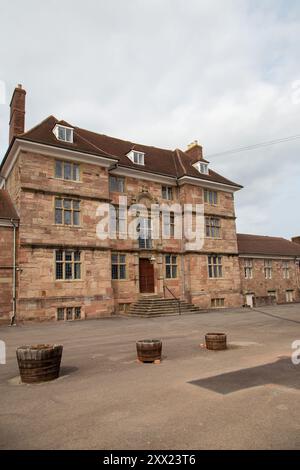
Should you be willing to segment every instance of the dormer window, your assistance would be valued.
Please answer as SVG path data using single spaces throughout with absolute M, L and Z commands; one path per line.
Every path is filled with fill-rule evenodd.
M 199 161 L 192 165 L 202 174 L 208 174 L 208 163 L 202 162 L 203 161 Z
M 127 155 L 133 163 L 140 165 L 144 165 L 144 153 L 139 151 L 131 150 Z
M 58 140 L 70 143 L 73 143 L 73 128 L 68 127 L 60 125 L 56 125 L 53 131 L 54 134 Z

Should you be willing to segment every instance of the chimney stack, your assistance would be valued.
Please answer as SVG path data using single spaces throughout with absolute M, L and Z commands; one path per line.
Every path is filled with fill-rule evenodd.
M 9 134 L 9 145 L 14 137 L 24 133 L 25 127 L 25 100 L 26 92 L 20 83 L 14 90 L 10 104 L 10 111 Z
M 187 153 L 196 163 L 196 161 L 203 160 L 202 146 L 199 145 L 197 140 L 195 140 L 195 141 L 188 145 L 188 147 L 186 151 L 184 152 Z
M 297 236 L 292 238 L 292 242 L 300 244 L 300 236 Z

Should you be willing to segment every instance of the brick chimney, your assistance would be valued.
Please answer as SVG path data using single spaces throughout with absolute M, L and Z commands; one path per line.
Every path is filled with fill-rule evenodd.
M 295 236 L 297 237 L 292 237 L 292 242 L 300 244 L 300 236 Z
M 25 129 L 25 100 L 26 92 L 20 83 L 14 90 L 10 104 L 10 111 L 9 134 L 9 145 L 14 137 L 23 133 Z
M 196 163 L 196 161 L 201 160 L 203 159 L 202 146 L 199 145 L 197 140 L 195 140 L 195 141 L 188 145 L 188 147 L 186 151 L 184 152 L 187 153 Z

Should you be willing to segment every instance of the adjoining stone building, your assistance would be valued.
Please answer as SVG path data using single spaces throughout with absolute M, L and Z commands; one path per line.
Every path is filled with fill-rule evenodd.
M 243 234 L 237 234 L 241 276 L 242 292 L 244 299 L 244 304 L 251 307 L 274 303 L 299 302 L 300 273 L 299 269 L 300 253 L 300 245 L 282 238 L 276 237 L 263 236 Z
M 15 90 L 11 101 L 10 138 L 9 146 L 0 166 L 1 186 L 0 198 L 13 209 L 7 220 L 12 224 L 20 218 L 16 236 L 16 265 L 10 280 L 7 274 L 11 264 L 12 245 L 7 240 L 12 231 L 11 227 L 1 237 L 0 265 L 7 266 L 1 287 L 0 317 L 7 322 L 12 316 L 15 308 L 18 320 L 41 319 L 67 320 L 99 317 L 128 311 L 134 303 L 142 299 L 180 299 L 188 305 L 200 308 L 237 307 L 244 303 L 235 220 L 234 194 L 241 186 L 214 172 L 202 155 L 202 147 L 195 141 L 186 151 L 162 149 L 130 142 L 85 130 L 50 116 L 33 128 L 25 132 L 25 91 L 19 85 Z M 167 219 L 168 240 L 161 236 L 154 238 L 146 216 L 147 234 L 134 239 L 128 238 L 102 239 L 97 236 L 99 220 L 99 205 L 111 202 L 118 211 L 117 226 L 122 226 L 123 216 L 118 206 L 120 196 L 127 196 L 126 207 L 141 203 L 150 211 L 151 205 L 196 204 L 204 206 L 204 244 L 199 249 L 191 248 L 185 239 L 174 238 L 174 215 Z M 16 285 L 15 302 L 8 296 Z M 162 223 L 162 213 L 158 217 Z

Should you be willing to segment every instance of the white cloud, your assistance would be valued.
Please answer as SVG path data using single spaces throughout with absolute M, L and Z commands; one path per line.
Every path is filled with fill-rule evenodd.
M 298 46 L 300 39 L 300 4 L 296 1 L 221 0 L 217 1 L 179 0 L 133 0 L 126 2 L 119 0 L 59 1 L 39 2 L 29 0 L 25 3 L 16 0 L 0 8 L 0 53 L 1 63 L 0 80 L 5 81 L 8 92 L 20 81 L 27 90 L 27 127 L 31 127 L 48 115 L 53 114 L 77 125 L 97 131 L 158 146 L 184 149 L 190 141 L 198 138 L 207 154 L 299 133 L 300 104 L 295 99 L 293 84 L 300 79 L 300 70 Z M 300 228 L 295 216 L 300 194 L 298 175 L 300 140 L 250 152 L 211 158 L 212 166 L 229 178 L 244 184 L 246 188 L 236 195 L 239 230 L 288 236 L 300 234 Z M 0 105 L 0 144 L 2 155 L 7 147 L 8 106 Z

